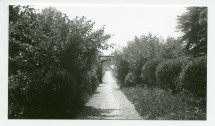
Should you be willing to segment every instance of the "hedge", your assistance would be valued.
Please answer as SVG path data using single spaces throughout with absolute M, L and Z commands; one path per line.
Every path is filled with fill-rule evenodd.
M 162 59 L 151 59 L 153 60 L 148 60 L 142 68 L 141 71 L 141 77 L 143 81 L 143 84 L 146 85 L 148 86 L 146 87 L 156 87 L 157 85 L 155 74 L 156 72 L 156 68 L 159 63 L 162 62 Z
M 202 56 L 194 59 L 183 69 L 180 77 L 181 87 L 182 88 L 194 94 L 195 96 L 204 98 L 206 97 L 207 81 L 207 58 L 206 56 Z
M 136 79 L 135 81 L 135 75 L 133 73 L 129 72 L 126 76 L 125 78 L 124 87 L 128 87 L 136 85 L 136 81 L 135 83 Z
M 169 59 L 162 62 L 157 66 L 156 71 L 156 80 L 158 84 L 158 87 L 168 90 L 170 89 L 173 92 L 177 91 L 178 79 L 181 72 L 183 68 L 187 63 L 188 62 L 189 62 L 188 58 L 182 57 L 178 57 L 180 58 L 173 59 Z
M 126 76 L 129 72 L 129 65 L 128 61 L 124 58 L 123 54 L 119 53 L 115 53 L 114 56 L 115 54 L 115 61 L 116 69 L 114 71 L 117 79 L 120 85 L 120 86 L 124 86 L 124 84 Z

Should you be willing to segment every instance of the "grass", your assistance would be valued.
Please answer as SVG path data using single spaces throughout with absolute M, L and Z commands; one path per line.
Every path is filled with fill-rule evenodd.
M 174 95 L 164 90 L 156 88 L 153 89 L 149 88 L 148 89 L 141 87 L 125 87 L 127 88 L 122 88 L 122 90 L 127 97 L 134 105 L 139 114 L 145 119 L 150 120 L 206 120 L 206 109 L 205 100 L 196 98 L 185 93 L 177 94 Z

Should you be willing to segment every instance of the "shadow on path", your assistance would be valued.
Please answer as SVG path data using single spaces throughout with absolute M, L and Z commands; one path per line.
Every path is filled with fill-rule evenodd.
M 106 120 L 114 118 L 117 118 L 118 115 L 112 115 L 110 114 L 114 111 L 116 111 L 116 109 L 102 109 L 94 108 L 89 106 L 85 106 L 84 111 L 84 112 L 88 114 L 81 113 L 83 114 L 81 114 L 76 118 L 81 119 L 102 119 Z

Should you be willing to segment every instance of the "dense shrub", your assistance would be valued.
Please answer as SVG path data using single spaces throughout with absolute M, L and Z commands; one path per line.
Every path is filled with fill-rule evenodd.
M 152 34 L 148 34 L 147 36 L 143 35 L 140 37 L 135 37 L 133 41 L 128 42 L 128 46 L 123 48 L 123 49 L 114 53 L 115 57 L 115 58 L 116 72 L 117 78 L 122 84 L 124 81 L 126 76 L 130 71 L 135 77 L 135 85 L 140 85 L 142 80 L 140 76 L 141 76 L 141 70 L 142 66 L 146 63 L 146 61 L 152 58 L 152 57 L 156 57 L 159 53 L 158 47 L 160 46 L 159 42 L 159 38 L 155 36 L 152 36 Z
M 207 79 L 207 57 L 205 56 L 200 57 L 196 58 L 189 63 L 187 67 L 184 68 L 181 75 L 180 80 L 182 84 L 182 88 L 185 89 L 190 92 L 194 94 L 195 96 L 204 98 L 206 97 Z
M 134 86 L 136 84 L 135 79 L 135 75 L 132 73 L 130 72 L 126 75 L 124 85 L 122 85 L 126 87 L 130 86 Z
M 102 65 L 103 64 L 99 64 L 98 67 L 97 72 L 96 70 L 98 77 L 98 78 L 99 83 L 103 83 L 102 82 L 103 71 L 101 70 L 103 70 Z
M 147 85 L 147 87 L 156 87 L 157 83 L 156 82 L 156 76 L 155 78 L 156 69 L 157 65 L 163 60 L 161 59 L 154 59 L 147 61 L 143 67 L 142 66 L 141 73 L 141 77 L 143 81 L 144 86 L 145 85 Z
M 51 7 L 45 9 L 40 12 L 36 12 L 36 10 L 28 6 L 11 6 L 9 8 L 9 86 L 8 103 L 9 112 L 8 114 L 9 118 L 73 118 L 75 115 L 81 108 L 98 85 L 98 68 L 99 64 L 98 60 L 99 50 L 108 48 L 108 46 L 105 42 L 111 36 L 104 33 L 104 28 L 93 30 L 94 22 L 88 20 L 84 17 L 71 20 L 64 14 Z
M 125 57 L 121 54 L 122 53 L 117 52 L 113 55 L 115 55 L 115 64 L 116 68 L 115 66 L 116 69 L 114 71 L 117 79 L 120 85 L 123 86 L 125 79 L 125 78 L 129 71 L 129 64 Z
M 176 91 L 176 88 L 178 84 L 178 79 L 183 67 L 184 67 L 189 60 L 186 58 L 181 57 L 183 58 L 169 59 L 167 60 L 162 62 L 157 66 L 156 71 L 156 80 L 158 84 L 159 87 L 165 89 L 169 89 L 174 92 Z
M 77 108 L 69 108 L 72 106 L 77 106 L 77 100 L 75 100 L 80 98 L 74 96 L 77 94 L 76 90 L 77 84 L 75 81 L 73 76 L 69 74 L 66 70 L 59 69 L 55 70 L 51 70 L 46 73 L 37 73 L 37 70 L 33 75 L 38 79 L 34 79 L 32 76 L 28 75 L 21 73 L 17 75 L 9 77 L 9 108 L 9 118 L 68 118 L 68 116 L 72 116 L 76 111 L 77 113 Z M 71 113 L 66 113 L 67 108 Z

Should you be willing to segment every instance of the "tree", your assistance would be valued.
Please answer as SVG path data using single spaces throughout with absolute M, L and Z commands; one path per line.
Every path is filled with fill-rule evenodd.
M 165 43 L 160 44 L 160 51 L 158 53 L 160 54 L 158 54 L 160 58 L 163 58 L 167 59 L 179 57 L 181 55 L 183 55 L 181 42 L 180 39 L 176 39 L 172 37 L 169 37 L 167 38 Z
M 192 54 L 190 55 L 197 56 L 206 55 L 207 53 L 207 7 L 188 7 L 187 10 L 187 12 L 178 17 L 178 24 L 177 29 L 182 32 L 184 33 L 182 37 L 182 40 L 185 46 L 184 49 L 186 50 L 187 54 Z
M 129 76 L 135 76 L 133 80 L 135 84 L 140 84 L 142 80 L 140 76 L 141 76 L 141 69 L 146 62 L 148 60 L 159 56 L 160 52 L 160 42 L 159 44 L 160 39 L 158 37 L 154 36 L 150 33 L 147 35 L 143 35 L 139 37 L 135 37 L 133 41 L 128 42 L 128 46 L 123 48 L 122 50 L 115 53 L 116 61 L 115 63 L 117 68 L 116 69 L 118 76 L 118 80 L 121 80 L 119 81 L 124 82 L 124 78 L 125 80 L 127 74 L 130 72 Z
M 47 8 L 42 10 L 42 12 L 37 12 L 34 8 L 27 6 L 16 6 L 10 5 L 9 8 L 9 85 L 8 83 L 9 91 L 9 118 L 72 118 L 86 101 L 90 94 L 94 91 L 98 84 L 98 74 L 97 70 L 99 65 L 98 58 L 100 48 L 101 49 L 105 49 L 109 47 L 105 42 L 112 36 L 104 33 L 104 27 L 98 29 L 94 29 L 94 25 L 95 23 L 83 17 L 71 20 L 64 14 L 52 7 Z

